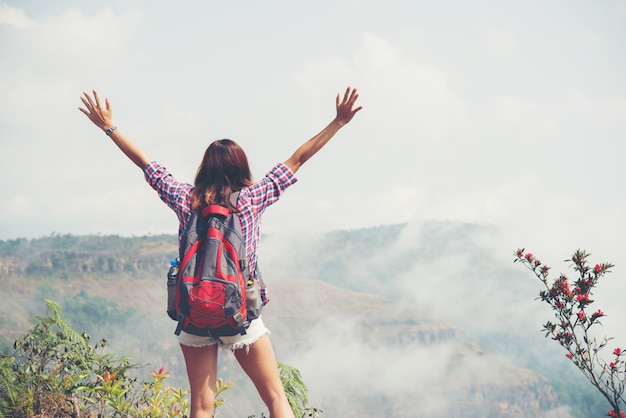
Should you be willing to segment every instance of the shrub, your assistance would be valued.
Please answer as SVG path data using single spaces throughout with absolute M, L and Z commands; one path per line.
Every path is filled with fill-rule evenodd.
M 545 287 L 539 292 L 539 298 L 550 306 L 557 321 L 549 321 L 542 327 L 546 337 L 550 337 L 566 349 L 566 355 L 610 404 L 611 408 L 607 414 L 611 417 L 625 418 L 624 407 L 624 391 L 626 383 L 626 367 L 625 363 L 626 353 L 616 346 L 610 355 L 610 362 L 599 356 L 612 338 L 606 337 L 599 341 L 592 335 L 591 329 L 601 324 L 600 319 L 606 315 L 601 309 L 593 310 L 593 290 L 598 283 L 614 266 L 609 263 L 596 264 L 592 267 L 587 258 L 591 255 L 584 250 L 577 250 L 567 262 L 571 262 L 577 276 L 572 282 L 564 273 L 552 281 L 548 280 L 550 267 L 543 263 L 534 255 L 519 248 L 515 253 L 514 262 L 520 262 L 532 271 Z

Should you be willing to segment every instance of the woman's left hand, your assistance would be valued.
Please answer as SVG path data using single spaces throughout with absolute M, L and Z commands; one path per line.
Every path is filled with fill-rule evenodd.
M 341 100 L 340 94 L 337 95 L 336 100 L 336 106 L 337 114 L 335 120 L 337 122 L 342 126 L 350 122 L 354 116 L 358 111 L 362 109 L 362 106 L 358 106 L 357 108 L 353 108 L 359 96 L 356 89 L 348 87 L 344 95 L 343 100 Z

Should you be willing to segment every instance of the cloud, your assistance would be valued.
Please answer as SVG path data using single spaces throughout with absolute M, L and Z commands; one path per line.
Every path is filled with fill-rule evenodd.
M 419 51 L 370 33 L 361 35 L 360 46 L 347 58 L 334 57 L 314 65 L 298 74 L 297 79 L 301 85 L 306 86 L 311 93 L 332 90 L 332 85 L 328 82 L 342 79 L 351 80 L 360 88 L 367 99 L 367 111 L 379 121 L 385 121 L 385 127 L 394 133 L 396 125 L 408 128 L 412 135 L 416 135 L 430 139 L 439 139 L 458 129 L 458 125 L 464 123 L 466 118 L 464 105 L 448 82 L 446 76 L 441 70 L 418 58 Z
M 361 399 L 412 399 L 415 404 L 402 406 L 409 409 L 419 405 L 420 412 L 425 413 L 441 410 L 446 404 L 445 395 L 438 390 L 446 380 L 454 347 L 442 344 L 427 346 L 396 347 L 392 344 L 375 345 L 363 343 L 362 338 L 356 330 L 361 328 L 358 318 L 345 318 L 340 322 L 330 318 L 323 320 L 308 332 L 299 351 L 289 359 L 289 364 L 296 364 L 311 391 L 309 404 L 314 405 L 329 405 L 323 410 L 332 415 L 334 408 L 341 409 L 341 394 L 356 394 Z M 459 374 L 472 374 L 471 370 L 467 369 Z M 483 369 L 482 377 L 485 376 L 487 369 Z M 332 361 L 320 361 L 320 359 L 332 359 Z M 474 362 L 469 368 L 477 366 Z M 402 413 L 409 413 L 406 409 Z
M 18 29 L 23 29 L 28 28 L 34 25 L 36 23 L 34 21 L 26 16 L 23 10 L 13 7 L 3 2 L 0 2 L 0 25 L 8 25 Z

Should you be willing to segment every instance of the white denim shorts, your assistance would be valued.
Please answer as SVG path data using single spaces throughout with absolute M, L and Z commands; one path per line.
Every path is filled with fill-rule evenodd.
M 182 345 L 194 347 L 201 347 L 210 346 L 215 344 L 219 344 L 220 348 L 226 349 L 231 351 L 242 348 L 247 348 L 265 335 L 270 335 L 270 330 L 266 328 L 261 317 L 260 317 L 252 321 L 245 335 L 239 335 L 215 338 L 211 337 L 199 336 L 193 335 L 182 331 L 178 337 L 178 341 Z

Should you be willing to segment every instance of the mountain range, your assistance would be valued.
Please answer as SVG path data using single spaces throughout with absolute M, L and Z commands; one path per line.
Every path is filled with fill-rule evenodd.
M 513 315 L 481 295 L 501 280 L 504 267 L 491 265 L 483 250 L 471 243 L 474 236 L 484 232 L 479 226 L 463 224 L 428 224 L 416 229 L 407 224 L 310 235 L 264 235 L 259 259 L 271 298 L 262 315 L 271 332 L 278 360 L 299 369 L 310 391 L 309 402 L 330 417 L 563 417 L 594 416 L 572 400 L 584 397 L 588 409 L 600 402 L 572 375 L 546 359 L 556 354 L 549 341 L 529 339 L 535 333 L 512 329 L 504 319 L 499 322 L 504 329 L 485 325 L 494 322 L 492 317 Z M 14 339 L 29 328 L 28 317 L 41 314 L 46 298 L 60 303 L 69 322 L 97 338 L 107 338 L 112 350 L 146 366 L 145 372 L 162 367 L 172 371 L 171 385 L 186 385 L 182 356 L 172 333 L 175 325 L 165 314 L 166 293 L 165 278 L 170 259 L 176 256 L 177 246 L 175 235 L 135 237 L 52 235 L 45 238 L 0 241 L 0 293 L 4 302 L 0 308 L 0 349 L 8 352 Z M 220 377 L 235 384 L 224 396 L 226 404 L 220 409 L 222 416 L 246 416 L 264 409 L 254 389 L 228 352 L 220 357 Z M 436 266 L 446 260 L 451 263 L 465 260 L 464 279 L 472 282 L 468 288 L 459 284 L 455 267 L 438 276 Z M 471 291 L 466 305 L 458 294 Z M 467 269 L 467 260 L 481 260 Z

